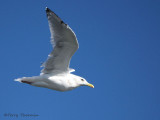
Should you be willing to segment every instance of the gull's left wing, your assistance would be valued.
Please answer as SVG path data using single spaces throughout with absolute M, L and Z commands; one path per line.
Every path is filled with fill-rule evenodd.
M 46 12 L 49 24 L 49 26 L 51 34 L 51 42 L 54 49 L 53 50 L 49 55 L 47 60 L 43 65 L 44 69 L 41 70 L 42 74 L 48 74 L 53 73 L 58 71 L 59 72 L 69 72 L 70 70 L 69 66 L 71 57 L 72 57 L 75 52 L 78 48 L 78 43 L 75 34 L 70 27 L 66 24 L 53 12 L 48 8 L 46 8 Z

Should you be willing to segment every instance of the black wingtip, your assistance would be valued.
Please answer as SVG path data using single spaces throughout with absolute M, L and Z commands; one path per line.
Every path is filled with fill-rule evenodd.
M 45 8 L 47 16 L 47 17 L 51 15 L 51 13 L 55 15 L 56 17 L 57 15 L 57 17 L 60 21 L 61 25 L 62 24 L 68 25 L 66 24 L 59 18 L 57 14 L 56 14 L 47 7 Z
M 47 7 L 45 8 L 46 12 L 49 12 L 51 10 Z

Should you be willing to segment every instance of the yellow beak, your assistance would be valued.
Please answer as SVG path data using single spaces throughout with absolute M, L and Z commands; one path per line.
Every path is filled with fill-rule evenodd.
M 88 83 L 87 86 L 94 88 L 94 86 L 92 84 Z

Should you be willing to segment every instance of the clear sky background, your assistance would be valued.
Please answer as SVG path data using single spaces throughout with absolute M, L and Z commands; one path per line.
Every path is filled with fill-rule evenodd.
M 1 0 L 0 7 L 0 50 L 1 60 L 0 65 L 1 69 L 0 90 L 0 120 L 57 120 L 160 120 L 160 0 L 72 0 Z M 41 62 L 45 61 L 52 48 L 50 44 L 50 35 L 45 10 L 46 5 L 62 18 L 75 32 L 79 42 L 80 48 L 73 57 L 70 66 L 76 70 L 75 74 L 82 76 L 95 86 L 94 89 L 84 86 L 68 92 L 59 92 L 44 88 L 39 88 L 12 81 L 16 78 L 26 76 L 26 77 L 39 75 Z M 5 112 L 7 114 L 38 114 L 38 117 L 18 117 L 4 116 Z

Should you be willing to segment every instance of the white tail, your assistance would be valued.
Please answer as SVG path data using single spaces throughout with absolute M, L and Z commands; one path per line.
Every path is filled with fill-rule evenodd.
M 20 78 L 13 80 L 16 81 L 21 82 L 22 80 L 26 78 L 27 77 L 22 77 L 24 78 Z
M 13 81 L 18 81 L 18 82 L 30 84 L 33 83 L 33 77 L 24 77 L 16 79 Z

